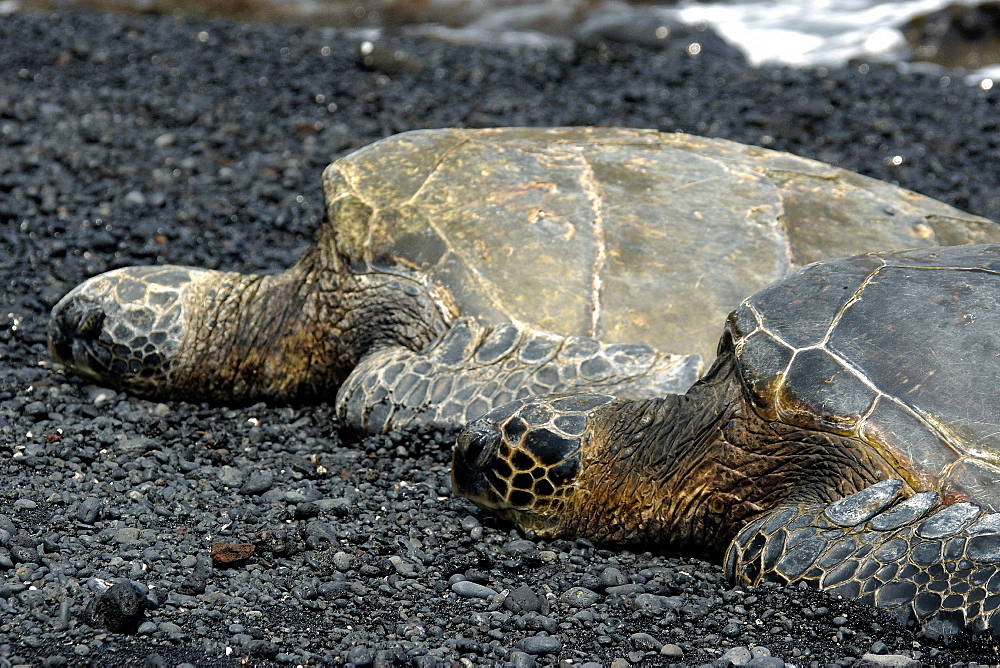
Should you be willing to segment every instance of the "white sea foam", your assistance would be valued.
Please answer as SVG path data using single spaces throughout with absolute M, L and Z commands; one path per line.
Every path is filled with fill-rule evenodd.
M 951 4 L 975 5 L 981 0 L 727 0 L 712 2 L 685 0 L 673 7 L 654 7 L 613 0 L 597 3 L 580 0 L 479 0 L 477 15 L 462 26 L 423 25 L 411 27 L 409 31 L 456 41 L 566 47 L 570 22 L 582 20 L 588 12 L 640 12 L 688 24 L 707 24 L 726 40 L 743 51 L 751 65 L 782 64 L 793 66 L 836 66 L 853 59 L 878 60 L 904 63 L 912 55 L 900 29 L 912 18 L 937 11 Z M 1000 79 L 998 65 L 968 75 L 969 82 L 976 83 L 985 78 Z
M 936 11 L 950 4 L 975 4 L 978 0 L 801 0 L 794 2 L 778 0 L 756 0 L 735 2 L 701 3 L 687 0 L 675 8 L 663 8 L 656 10 L 666 18 L 675 18 L 687 23 L 705 22 L 728 41 L 741 49 L 752 64 L 777 63 L 800 66 L 840 64 L 852 58 L 899 60 L 908 56 L 908 49 L 900 29 L 908 20 L 916 16 Z

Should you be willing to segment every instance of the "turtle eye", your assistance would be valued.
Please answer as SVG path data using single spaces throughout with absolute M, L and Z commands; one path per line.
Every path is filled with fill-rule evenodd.
M 99 335 L 102 329 L 105 318 L 105 314 L 103 310 L 96 306 L 92 306 L 83 313 L 82 313 L 76 328 L 77 335 L 81 338 L 89 338 L 96 339 Z

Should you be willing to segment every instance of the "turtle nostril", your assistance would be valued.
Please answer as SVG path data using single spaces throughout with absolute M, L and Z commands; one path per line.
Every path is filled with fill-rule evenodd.
M 499 444 L 500 436 L 499 430 L 491 424 L 483 424 L 479 422 L 474 422 L 466 427 L 459 436 L 457 443 L 457 449 L 463 454 L 466 461 L 470 463 L 483 464 L 481 460 L 484 454 L 490 455 Z

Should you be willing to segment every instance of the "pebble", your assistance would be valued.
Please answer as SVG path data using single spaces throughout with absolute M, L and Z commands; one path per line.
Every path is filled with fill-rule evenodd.
M 143 620 L 145 611 L 149 602 L 131 582 L 120 582 L 100 593 L 90 600 L 84 613 L 85 621 L 92 626 L 105 629 L 114 633 L 122 633 L 126 634 L 135 633 L 139 625 Z
M 605 589 L 605 593 L 610 596 L 618 596 L 627 597 L 645 593 L 645 589 L 643 585 L 636 583 L 632 583 L 628 584 L 624 584 L 609 586 Z
M 635 596 L 633 600 L 635 608 L 637 611 L 652 615 L 658 614 L 666 610 L 678 610 L 683 604 L 683 600 L 677 597 L 670 597 L 646 593 L 642 593 Z
M 508 665 L 514 668 L 531 668 L 537 664 L 534 657 L 527 653 L 519 650 L 516 650 L 511 652 L 508 658 Z
M 33 401 L 25 406 L 24 409 L 25 414 L 36 420 L 48 419 L 48 409 L 44 403 L 40 401 Z
M 733 647 L 720 656 L 716 664 L 722 666 L 746 666 L 753 658 L 752 654 L 749 648 L 740 646 L 742 647 Z
M 541 612 L 543 605 L 543 599 L 537 595 L 531 587 L 527 585 L 521 585 L 508 593 L 504 600 L 503 607 L 513 613 L 532 612 Z
M 921 665 L 921 662 L 905 655 L 895 654 L 883 654 L 867 653 L 861 656 L 862 661 L 868 662 L 869 665 L 890 668 L 907 668 Z
M 748 668 L 785 668 L 786 664 L 784 660 L 778 657 L 768 656 L 762 657 L 755 657 L 747 664 Z
M 610 588 L 625 585 L 627 580 L 623 573 L 617 568 L 609 566 L 601 571 L 599 580 L 601 585 L 606 588 Z
M 469 581 L 464 580 L 455 583 L 451 585 L 451 590 L 459 596 L 465 598 L 472 598 L 485 599 L 497 595 L 497 591 L 489 587 Z
M 512 557 L 531 560 L 538 560 L 539 556 L 539 550 L 537 544 L 531 541 L 523 540 L 515 540 L 504 545 L 503 549 L 506 554 Z
M 35 563 L 39 562 L 39 555 L 36 549 L 30 547 L 17 545 L 10 548 L 9 553 L 11 560 L 13 564 L 24 563 Z
M 555 637 L 542 635 L 537 635 L 531 637 L 525 638 L 517 643 L 518 647 L 528 654 L 534 655 L 551 654 L 557 653 L 562 650 L 563 644 L 560 639 Z
M 103 504 L 102 500 L 96 497 L 86 497 L 80 504 L 77 511 L 77 519 L 81 522 L 87 524 L 92 524 L 98 519 L 103 508 Z
M 345 552 L 341 551 L 337 551 L 333 556 L 333 562 L 335 566 L 339 571 L 344 572 L 350 568 L 353 557 Z
M 601 595 L 585 587 L 574 587 L 564 592 L 560 597 L 560 601 L 564 604 L 572 608 L 581 608 L 590 607 L 602 599 Z
M 629 638 L 629 642 L 637 649 L 641 650 L 660 651 L 664 644 L 658 641 L 654 637 L 647 633 L 640 633 L 633 633 Z
M 365 666 L 370 665 L 373 661 L 374 657 L 371 649 L 365 646 L 357 646 L 349 650 L 346 656 L 347 663 L 359 666 Z
M 679 657 L 683 656 L 683 651 L 681 647 L 675 644 L 671 643 L 665 643 L 661 648 L 660 653 L 665 656 L 672 657 Z
M 274 475 L 266 471 L 255 471 L 246 477 L 245 481 L 240 488 L 240 493 L 245 495 L 252 496 L 260 495 L 270 490 L 274 482 Z

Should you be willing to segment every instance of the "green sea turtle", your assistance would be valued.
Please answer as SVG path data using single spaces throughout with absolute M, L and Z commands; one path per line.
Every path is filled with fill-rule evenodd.
M 817 259 L 872 250 L 1000 240 L 996 225 L 920 195 L 815 161 L 717 139 L 613 128 L 507 128 L 417 131 L 382 140 L 333 163 L 324 174 L 327 219 L 311 248 L 284 274 L 261 276 L 169 266 L 129 267 L 94 277 L 72 291 L 53 310 L 49 331 L 51 357 L 86 378 L 147 397 L 240 402 L 336 397 L 337 411 L 348 427 L 372 433 L 414 426 L 453 426 L 521 395 L 588 389 L 636 398 L 684 390 L 700 376 L 699 358 L 713 355 L 714 327 L 739 301 L 800 265 Z
M 1000 634 L 1000 390 L 1000 245 L 978 245 L 869 254 L 814 263 L 744 300 L 727 319 L 714 366 L 686 394 L 634 401 L 593 393 L 524 399 L 496 408 L 461 431 L 453 457 L 453 488 L 476 504 L 544 537 L 581 536 L 612 544 L 637 543 L 724 557 L 726 571 L 736 584 L 803 582 L 894 611 L 905 622 L 919 622 L 942 634 L 966 627 Z

